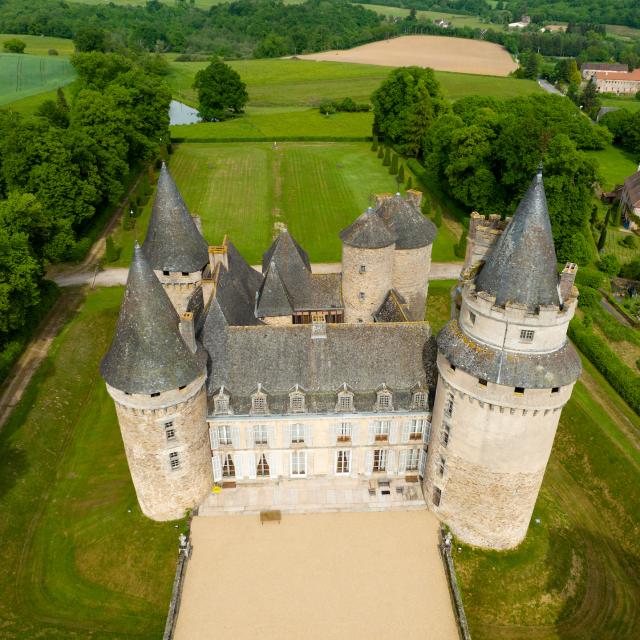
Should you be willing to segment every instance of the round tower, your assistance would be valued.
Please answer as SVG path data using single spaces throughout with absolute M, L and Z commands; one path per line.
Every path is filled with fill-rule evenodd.
M 424 320 L 430 270 L 432 246 L 437 233 L 437 227 L 420 212 L 422 194 L 417 191 L 409 190 L 405 199 L 399 194 L 381 199 L 376 211 L 396 235 L 395 251 L 393 257 L 393 272 L 392 287 L 405 299 L 408 319 L 412 321 L 420 321 Z
M 212 482 L 211 454 L 206 419 L 205 360 L 198 350 L 194 354 L 181 336 L 178 316 L 162 286 L 147 262 L 137 243 L 113 341 L 101 364 L 100 370 L 115 405 L 129 467 L 142 513 L 155 520 L 169 520 L 183 517 L 186 510 L 198 505 L 210 489 Z
M 149 225 L 143 248 L 146 258 L 179 314 L 187 310 L 188 300 L 201 283 L 203 272 L 209 261 L 208 244 L 202 236 L 164 162 L 159 177 Z
M 357 218 L 355 222 L 340 233 L 342 241 L 342 292 L 346 323 L 373 322 L 373 316 L 380 307 L 393 286 L 393 265 L 396 236 L 370 207 L 366 212 Z
M 462 274 L 460 311 L 438 335 L 438 380 L 425 481 L 425 495 L 430 508 L 465 542 L 486 548 L 501 549 L 516 547 L 525 537 L 552 447 L 559 418 L 582 368 L 578 356 L 565 336 L 577 303 L 577 292 L 573 285 L 575 264 L 564 270 L 560 288 L 542 177 L 539 173 L 477 275 L 477 265 Z

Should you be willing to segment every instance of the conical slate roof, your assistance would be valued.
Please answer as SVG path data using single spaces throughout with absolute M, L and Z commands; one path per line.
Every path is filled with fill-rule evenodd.
M 281 271 L 289 265 L 297 268 L 301 263 L 310 271 L 310 262 L 307 254 L 290 234 L 286 228 L 278 236 L 267 251 L 263 254 L 262 265 L 262 272 L 265 273 L 272 261 L 275 261 Z
M 101 375 L 109 385 L 121 391 L 138 394 L 149 394 L 176 389 L 192 382 L 204 372 L 182 338 L 179 329 L 179 318 L 172 304 L 146 259 L 141 248 L 136 242 L 133 260 L 130 267 L 126 288 L 114 336 L 111 345 L 100 366 Z
M 143 247 L 146 258 L 154 270 L 166 270 L 174 272 L 194 272 L 203 268 L 208 263 L 208 245 L 197 228 L 179 191 L 165 164 L 163 163 L 158 180 L 157 188 L 146 238 Z
M 486 292 L 496 297 L 496 305 L 504 307 L 507 302 L 525 304 L 530 311 L 534 311 L 541 305 L 560 305 L 558 285 L 557 263 L 541 169 L 535 177 L 507 227 L 495 244 L 485 263 L 476 279 L 476 290 Z
M 434 223 L 426 217 L 398 193 L 394 196 L 386 199 L 377 207 L 376 212 L 396 235 L 396 249 L 413 249 L 427 246 L 433 243 L 437 233 L 437 229 Z
M 358 248 L 373 249 L 386 247 L 392 245 L 396 240 L 396 234 L 390 230 L 380 216 L 375 213 L 370 207 L 354 221 L 351 225 L 340 232 L 340 237 L 344 244 Z
M 293 312 L 293 305 L 291 297 L 284 282 L 280 276 L 276 263 L 272 260 L 265 275 L 264 280 L 258 294 L 256 309 L 256 316 L 261 318 L 271 316 L 291 315 Z

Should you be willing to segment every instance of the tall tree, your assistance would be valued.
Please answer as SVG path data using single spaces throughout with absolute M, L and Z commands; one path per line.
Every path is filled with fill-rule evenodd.
M 246 86 L 236 71 L 219 59 L 214 59 L 209 66 L 197 72 L 193 86 L 198 90 L 198 110 L 201 117 L 206 121 L 223 120 L 242 112 L 248 98 Z

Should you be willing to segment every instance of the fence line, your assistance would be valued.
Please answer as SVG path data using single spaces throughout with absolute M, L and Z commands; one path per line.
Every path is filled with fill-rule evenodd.
M 163 636 L 163 640 L 172 640 L 174 634 L 180 603 L 185 574 L 188 562 L 192 549 L 190 539 L 182 535 L 180 537 L 180 545 L 178 559 L 174 579 L 171 599 Z
M 450 592 L 454 606 L 454 611 L 459 633 L 461 640 L 471 640 L 471 636 L 469 630 L 461 595 L 458 585 L 455 570 L 453 559 L 451 553 L 451 536 L 445 532 L 444 527 L 440 527 L 440 540 L 439 549 L 445 566 Z

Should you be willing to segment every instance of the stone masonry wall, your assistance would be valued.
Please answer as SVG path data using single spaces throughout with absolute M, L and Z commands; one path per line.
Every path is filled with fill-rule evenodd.
M 130 397 L 108 388 L 114 398 L 129 467 L 141 509 L 146 516 L 159 521 L 182 518 L 186 510 L 197 506 L 209 491 L 213 483 L 210 448 L 206 418 L 206 395 L 203 377 L 186 387 L 183 401 L 167 406 L 157 406 L 153 408 L 140 408 L 124 404 Z M 179 453 L 180 467 L 175 470 L 171 469 L 169 455 L 172 451 Z M 168 440 L 165 424 L 172 421 L 175 437 Z M 168 392 L 173 395 L 179 392 Z
M 407 300 L 409 320 L 420 321 L 424 319 L 430 271 L 432 245 L 428 246 L 409 250 L 395 250 L 393 258 L 393 287 Z
M 200 284 L 203 274 L 199 271 L 191 273 L 185 276 L 179 273 L 171 273 L 165 276 L 162 271 L 154 270 L 154 272 L 160 281 L 178 314 L 181 314 L 187 311 L 188 300 L 196 289 Z
M 372 322 L 373 315 L 378 309 L 392 286 L 394 245 L 378 249 L 366 249 L 356 248 L 343 244 L 342 259 L 342 291 L 345 310 L 345 322 L 355 323 L 360 320 L 364 322 Z M 365 295 L 363 299 L 359 298 L 361 293 Z M 364 266 L 364 273 L 359 271 Z

